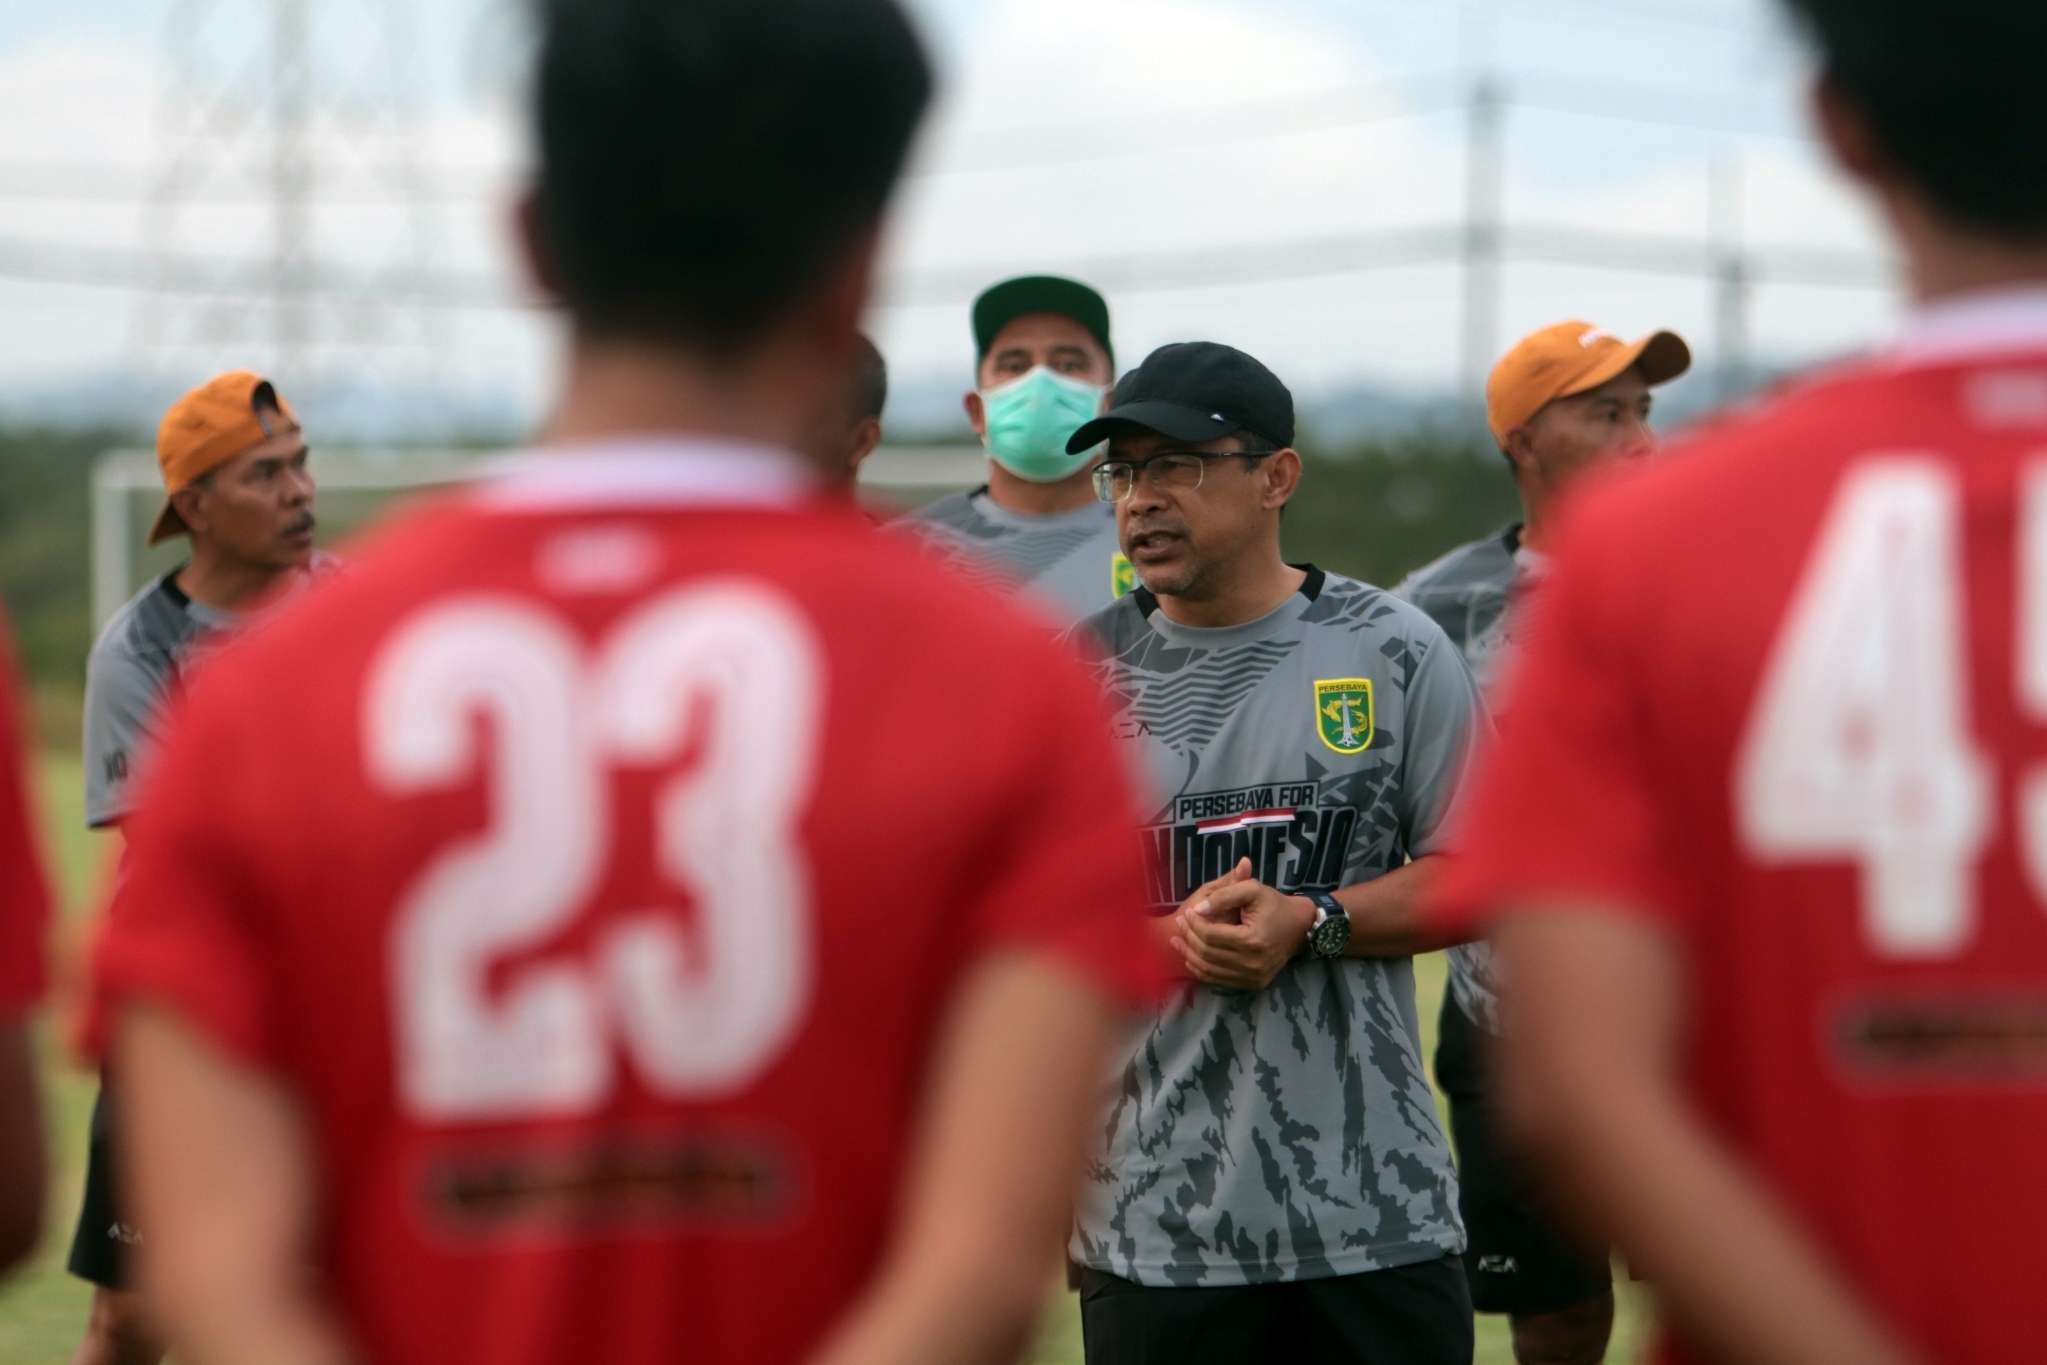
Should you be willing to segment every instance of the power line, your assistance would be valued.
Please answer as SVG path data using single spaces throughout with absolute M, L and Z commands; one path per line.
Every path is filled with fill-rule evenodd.
M 161 173 L 152 168 L 132 168 L 19 164 L 0 167 L 0 201 L 134 205 L 153 197 L 155 190 L 139 181 Z M 322 177 L 316 192 L 317 202 L 329 205 L 390 205 L 418 197 L 447 202 L 466 203 L 490 198 L 516 183 L 508 175 L 495 175 L 480 167 L 416 168 L 417 173 L 434 177 L 416 190 L 394 188 L 388 181 L 406 170 L 400 166 L 354 179 L 384 181 L 379 184 L 334 184 L 331 177 Z M 182 198 L 185 204 L 227 205 L 270 202 L 271 188 L 251 180 L 220 183 L 210 189 L 188 191 Z
M 1680 129 L 1810 143 L 1814 139 L 1804 129 L 1757 112 L 1753 105 L 1659 85 L 1613 79 L 1590 83 L 1567 79 L 1552 73 L 1523 73 L 1505 100 L 1516 109 Z
M 409 168 L 422 144 L 406 65 L 416 47 L 401 0 L 177 0 L 167 17 L 164 46 L 181 81 L 164 91 L 143 225 L 154 279 L 137 314 L 136 344 L 146 361 L 167 366 L 200 354 L 255 353 L 282 369 L 304 374 L 310 357 L 347 355 L 357 368 L 373 368 L 403 351 L 430 357 L 438 351 L 430 311 L 404 312 L 406 293 L 383 282 L 422 269 L 430 251 L 426 221 L 417 211 Z M 376 171 L 410 228 L 392 270 L 364 278 L 346 292 L 325 287 L 335 271 L 321 261 L 321 180 L 351 163 Z M 207 261 L 188 254 L 187 242 L 202 237 L 189 215 L 209 184 L 260 183 L 262 211 L 248 215 L 250 228 L 264 232 L 267 250 L 263 261 Z M 135 277 L 136 261 L 102 250 L 64 259 L 65 269 L 117 280 Z M 373 57 L 352 59 L 335 51 L 333 23 L 349 19 L 376 41 Z
M 1745 277 L 1757 283 L 1854 290 L 1889 287 L 1897 278 L 1896 268 L 1885 260 L 1856 252 L 1800 246 L 1731 249 L 1711 242 L 1649 235 L 1592 231 L 1575 227 L 1535 226 L 1508 230 L 1504 249 L 1510 258 L 1523 263 L 1585 267 L 1628 273 L 1695 278 L 1709 277 L 1730 259 L 1739 260 Z
M 1066 263 L 1105 291 L 1128 293 L 1176 292 L 1307 279 L 1388 269 L 1455 265 L 1464 259 L 1464 230 L 1449 226 L 1330 233 L 1290 239 L 1099 255 Z M 0 280 L 125 292 L 158 290 L 218 298 L 270 297 L 275 287 L 251 261 L 191 255 L 162 259 L 127 249 L 84 247 L 18 238 L 0 238 Z M 1503 227 L 1497 251 L 1509 263 L 1558 265 L 1687 278 L 1707 277 L 1729 256 L 1729 249 L 1709 241 L 1655 234 L 1594 231 L 1566 225 Z M 541 307 L 486 276 L 409 270 L 360 272 L 310 262 L 293 283 L 295 296 L 307 299 L 358 297 L 365 290 L 380 290 L 393 302 L 456 310 L 527 310 Z M 1737 252 L 1750 279 L 1763 283 L 1852 290 L 1885 287 L 1895 276 L 1883 260 L 1828 247 L 1744 247 Z M 929 270 L 885 285 L 881 302 L 892 307 L 957 306 L 1009 270 L 1006 263 Z
M 1148 114 L 1119 123 L 1068 121 L 985 131 L 965 140 L 955 161 L 911 172 L 918 181 L 1068 167 L 1431 117 L 1461 107 L 1469 98 L 1469 83 L 1446 70 L 1390 81 Z M 1536 69 L 1491 82 L 1502 108 L 1805 142 L 1810 136 L 1737 100 L 1660 85 L 1605 79 L 1590 82 Z M 517 184 L 518 169 L 472 165 L 402 166 L 367 175 L 356 161 L 357 174 L 342 182 L 323 175 L 318 201 L 334 205 L 376 205 L 418 199 L 447 205 L 489 200 L 509 193 Z M 135 204 L 149 197 L 135 177 L 151 173 L 145 168 L 18 164 L 0 164 L 0 201 Z M 269 202 L 270 187 L 248 180 L 180 192 L 186 204 Z M 401 190 L 389 183 L 409 173 L 417 176 L 416 186 Z
M 1386 269 L 1426 266 L 1454 261 L 1458 238 L 1456 230 L 1444 226 L 1318 235 L 1288 241 L 1190 248 L 1172 253 L 1147 252 L 1099 256 L 1072 261 L 1064 267 L 1108 293 L 1176 292 L 1314 278 Z M 979 265 L 926 273 L 882 288 L 881 303 L 896 307 L 963 306 L 991 281 L 1013 271 L 1005 266 Z
M 1179 151 L 1424 117 L 1457 107 L 1464 99 L 1462 82 L 1455 72 L 1443 71 L 1395 80 L 1158 112 L 1108 126 L 1098 120 L 990 130 L 973 136 L 966 159 L 920 171 L 919 177 L 952 176 L 1078 164 Z
M 1626 0 L 1622 3 L 1607 3 L 1602 0 L 1548 0 L 1541 10 L 1546 16 L 1559 8 L 1641 26 L 1661 27 L 1667 30 L 1708 30 L 1760 39 L 1770 32 L 1769 26 L 1745 19 L 1720 6 L 1705 6 L 1677 3 L 1656 3 L 1652 0 Z M 1467 3 L 1481 4 L 1498 16 L 1498 0 L 1467 0 Z

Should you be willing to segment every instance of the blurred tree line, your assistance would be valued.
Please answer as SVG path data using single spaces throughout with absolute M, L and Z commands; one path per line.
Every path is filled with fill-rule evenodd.
M 0 597 L 11 620 L 19 657 L 36 695 L 36 713 L 46 738 L 68 730 L 68 741 L 75 744 L 86 653 L 91 644 L 89 499 L 93 460 L 117 442 L 111 434 L 66 430 L 0 430 Z
M 1504 457 L 1489 447 L 1476 446 L 1467 438 L 1425 433 L 1366 445 L 1337 455 L 1306 454 L 1302 487 L 1286 511 L 1283 546 L 1290 562 L 1311 561 L 1326 569 L 1390 588 L 1411 572 L 1457 545 L 1501 529 L 1520 518 L 1518 495 Z M 1315 449 L 1304 437 L 1303 451 Z
M 1518 513 L 1515 491 L 1501 458 L 1462 435 L 1421 432 L 1336 453 L 1308 455 L 1302 490 L 1288 510 L 1285 533 L 1287 557 L 1387 586 L 1454 545 L 1506 525 Z M 75 744 L 86 656 L 91 644 L 89 499 L 92 462 L 107 449 L 136 443 L 115 433 L 42 430 L 0 431 L 0 589 L 32 687 L 41 732 L 52 743 Z M 1303 450 L 1318 451 L 1311 436 L 1302 437 Z

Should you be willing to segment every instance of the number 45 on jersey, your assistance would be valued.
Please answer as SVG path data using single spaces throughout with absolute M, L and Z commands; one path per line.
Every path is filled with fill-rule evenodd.
M 1773 649 L 1735 768 L 1737 832 L 1762 862 L 1854 861 L 1860 869 L 1866 933 L 1877 950 L 1896 957 L 1939 957 L 1966 949 L 1977 917 L 1976 865 L 1993 835 L 1992 767 L 1974 743 L 1968 714 L 1969 676 L 1962 556 L 1962 491 L 1952 471 L 1932 460 L 1901 457 L 1870 461 L 1846 475 Z M 2016 694 L 2024 712 L 2047 725 L 2047 618 L 2047 565 L 2047 470 L 2028 475 L 2021 510 Z M 2047 887 L 2047 767 L 2023 775 L 2018 798 L 2022 854 L 2036 886 Z

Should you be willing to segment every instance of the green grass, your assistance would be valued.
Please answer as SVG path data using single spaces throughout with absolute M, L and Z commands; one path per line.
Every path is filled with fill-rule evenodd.
M 70 1061 L 53 1029 L 45 1027 L 46 1094 L 55 1159 L 44 1247 L 28 1268 L 0 1287 L 0 1365 L 64 1365 L 76 1343 L 89 1299 L 84 1285 L 65 1274 L 63 1264 L 80 1195 L 86 1130 L 95 1081 Z M 64 909 L 57 1017 L 66 1018 L 72 995 L 68 987 L 85 918 L 103 873 L 108 847 L 82 827 L 81 771 L 75 756 L 47 756 L 37 773 L 47 851 Z M 1032 1355 L 1033 1365 L 1079 1365 L 1081 1354 L 1075 1300 L 1061 1291 L 1050 1297 L 1043 1335 Z M 1646 1295 L 1624 1283 L 1612 1361 L 1632 1361 L 1642 1353 L 1649 1317 Z M 1417 981 L 1426 1055 L 1433 1055 L 1434 1022 L 1444 983 L 1441 956 L 1418 959 Z M 1503 1319 L 1484 1316 L 1478 1323 L 1477 1365 L 1513 1365 Z

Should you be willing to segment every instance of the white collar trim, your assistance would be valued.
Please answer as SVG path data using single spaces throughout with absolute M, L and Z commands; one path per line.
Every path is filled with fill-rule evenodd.
M 1890 357 L 1899 366 L 1928 364 L 1968 357 L 2023 351 L 2047 351 L 2047 284 L 1966 295 L 1927 306 L 1912 316 Z
M 806 461 L 784 449 L 727 438 L 645 437 L 591 442 L 532 451 L 491 462 L 481 474 L 475 500 L 490 510 L 527 512 L 597 506 L 714 506 L 782 507 L 804 502 L 818 487 L 818 478 Z

